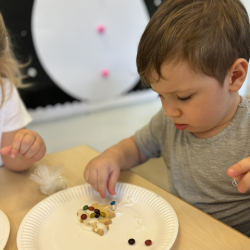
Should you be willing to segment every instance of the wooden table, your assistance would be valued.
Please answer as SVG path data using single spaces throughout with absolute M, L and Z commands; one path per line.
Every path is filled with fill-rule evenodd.
M 87 146 L 78 147 L 45 156 L 41 161 L 35 164 L 32 168 L 25 172 L 21 173 L 12 172 L 5 168 L 0 168 L 0 208 L 8 217 L 10 224 L 10 235 L 5 250 L 12 250 L 17 249 L 16 243 L 16 239 L 18 228 L 22 220 L 32 207 L 42 200 L 47 197 L 40 192 L 39 185 L 29 179 L 30 174 L 34 172 L 34 168 L 41 164 L 45 164 L 53 166 L 63 163 L 65 170 L 63 175 L 67 178 L 68 187 L 79 185 L 85 183 L 83 176 L 83 172 L 85 167 L 90 160 L 100 154 Z M 120 176 L 119 181 L 134 184 L 149 189 L 165 198 L 173 207 L 178 217 L 179 223 L 179 230 L 177 238 L 172 248 L 174 250 L 225 250 L 250 249 L 250 238 L 249 238 L 208 215 L 169 193 L 130 171 L 123 171 Z

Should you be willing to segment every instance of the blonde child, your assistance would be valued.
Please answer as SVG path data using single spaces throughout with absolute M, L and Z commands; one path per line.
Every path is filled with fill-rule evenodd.
M 150 21 L 143 34 L 138 48 L 137 63 L 138 71 L 144 83 L 160 95 L 162 108 L 152 119 L 148 125 L 136 132 L 135 136 L 124 140 L 108 149 L 102 154 L 94 159 L 87 165 L 84 175 L 85 179 L 104 197 L 107 189 L 111 194 L 115 194 L 115 187 L 120 171 L 131 168 L 146 161 L 150 158 L 162 156 L 166 164 L 170 192 L 250 237 L 250 100 L 240 96 L 238 92 L 246 78 L 250 53 L 250 28 L 248 15 L 240 0 L 168 0 L 163 2 Z
M 31 118 L 27 112 L 19 96 L 15 85 L 21 85 L 19 69 L 10 48 L 10 40 L 8 36 L 2 16 L 0 15 L 0 94 L 1 98 L 0 103 L 0 134 L 1 148 L 0 165 L 4 165 L 8 168 L 15 171 L 22 171 L 27 169 L 35 162 L 41 159 L 46 154 L 46 147 L 44 142 L 40 135 L 33 131 L 28 130 L 24 128 L 31 120 Z

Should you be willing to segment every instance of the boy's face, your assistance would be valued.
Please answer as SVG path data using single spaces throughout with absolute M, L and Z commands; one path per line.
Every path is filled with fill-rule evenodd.
M 159 81 L 151 84 L 152 89 L 157 92 L 160 96 L 163 108 L 167 116 L 171 118 L 177 129 L 186 130 L 193 133 L 196 137 L 203 138 L 207 138 L 215 135 L 224 129 L 230 122 L 234 116 L 241 98 L 237 93 L 229 91 L 230 79 L 227 75 L 223 86 L 215 79 L 200 73 L 194 72 L 189 66 L 187 62 L 182 62 L 177 64 L 173 64 L 169 63 L 162 66 L 162 74 L 163 78 L 160 78 Z M 153 75 L 154 79 L 157 79 L 157 75 Z

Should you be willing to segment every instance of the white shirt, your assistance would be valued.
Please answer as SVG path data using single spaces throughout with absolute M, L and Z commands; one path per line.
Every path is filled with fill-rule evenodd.
M 7 79 L 2 79 L 3 81 L 4 98 L 5 98 L 1 108 L 0 109 L 0 141 L 2 141 L 2 133 L 14 131 L 24 128 L 27 125 L 32 121 L 32 119 L 28 113 L 21 99 L 15 86 L 11 84 L 9 80 Z M 0 166 L 4 164 L 3 163 L 1 155 L 0 156 Z M 0 96 L 2 96 L 2 90 L 0 87 Z

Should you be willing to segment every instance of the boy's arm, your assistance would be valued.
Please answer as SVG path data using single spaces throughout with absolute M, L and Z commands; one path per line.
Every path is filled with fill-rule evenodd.
M 126 170 L 143 163 L 149 159 L 138 149 L 133 136 L 129 138 L 124 140 L 106 150 L 102 154 L 90 161 L 85 170 L 84 175 L 86 181 L 93 186 L 95 190 L 99 192 L 102 198 L 105 198 L 106 194 L 106 190 L 107 188 L 110 194 L 115 195 L 115 187 L 121 170 Z
M 131 137 L 122 141 L 108 149 L 104 152 L 112 152 L 118 154 L 120 158 L 121 166 L 121 170 L 126 170 L 141 164 L 147 161 L 148 159 L 139 149 L 136 144 L 134 137 L 134 136 Z
M 3 162 L 6 167 L 12 170 L 17 171 L 23 171 L 27 169 L 34 163 L 38 161 L 45 155 L 46 151 L 46 147 L 44 142 L 42 138 L 39 134 L 34 131 L 29 130 L 25 129 L 21 129 L 16 131 L 3 133 L 2 135 L 1 148 L 1 153 Z
M 250 190 L 250 157 L 249 157 L 240 161 L 231 167 L 227 170 L 228 175 L 235 179 L 239 182 L 237 187 L 239 191 L 239 192 L 244 193 Z

